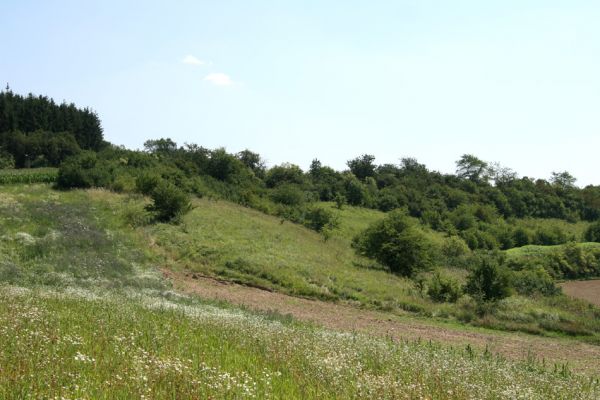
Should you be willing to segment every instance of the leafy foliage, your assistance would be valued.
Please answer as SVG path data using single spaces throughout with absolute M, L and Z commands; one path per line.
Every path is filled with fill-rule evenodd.
M 589 242 L 600 242 L 600 221 L 597 221 L 589 226 L 585 233 L 585 239 Z
M 462 293 L 462 289 L 459 282 L 454 278 L 444 275 L 437 271 L 428 282 L 427 287 L 427 294 L 434 302 L 446 302 L 453 303 L 458 300 Z
M 374 224 L 354 239 L 353 243 L 358 252 L 377 261 L 386 266 L 393 272 L 405 276 L 410 276 L 419 271 L 426 270 L 431 267 L 433 261 L 432 252 L 432 245 L 427 237 L 421 232 L 416 223 L 411 220 L 403 211 L 393 211 L 386 218 Z
M 511 285 L 511 279 L 510 272 L 506 267 L 502 266 L 497 256 L 491 255 L 481 255 L 477 258 L 477 262 L 467 279 L 467 283 L 465 287 L 465 291 L 475 298 L 483 302 L 487 302 L 499 300 L 509 296 L 512 290 Z
M 98 159 L 96 153 L 89 151 L 85 151 L 68 159 L 61 165 L 58 173 L 57 186 L 64 189 L 71 188 L 81 188 L 100 187 L 107 186 L 111 180 L 111 173 Z
M 529 296 L 534 295 L 553 296 L 559 294 L 560 290 L 556 285 L 551 275 L 541 266 L 536 266 L 536 267 L 525 269 L 514 273 L 513 282 L 516 292 L 522 295 Z
M 306 212 L 304 224 L 310 228 L 318 232 L 323 232 L 325 229 L 330 230 L 334 229 L 339 226 L 339 221 L 335 214 L 331 211 L 327 209 L 320 207 L 312 207 Z
M 187 194 L 170 183 L 164 181 L 160 181 L 150 194 L 153 203 L 147 208 L 155 213 L 157 220 L 164 222 L 177 221 L 192 208 Z

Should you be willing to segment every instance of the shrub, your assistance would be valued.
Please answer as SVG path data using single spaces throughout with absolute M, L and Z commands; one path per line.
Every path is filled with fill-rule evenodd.
M 356 206 L 367 205 L 370 201 L 369 194 L 365 185 L 361 182 L 355 177 L 351 175 L 346 177 L 344 188 L 345 186 L 346 197 L 348 204 Z
M 510 272 L 507 268 L 503 267 L 499 261 L 498 257 L 486 254 L 477 257 L 477 262 L 467 279 L 467 283 L 465 287 L 465 291 L 477 300 L 485 302 L 494 301 L 507 297 L 511 294 L 511 287 Z
M 173 221 L 177 221 L 192 208 L 187 194 L 170 183 L 163 181 L 161 181 L 156 187 L 151 194 L 151 197 L 153 202 L 148 208 L 148 210 L 155 212 L 156 219 L 164 222 Z
M 376 208 L 383 212 L 387 212 L 395 209 L 401 206 L 397 198 L 392 194 L 388 192 L 382 192 L 377 198 L 375 204 Z
M 335 229 L 339 225 L 339 221 L 336 215 L 332 211 L 319 207 L 313 207 L 306 212 L 304 221 L 304 225 L 318 232 L 323 232 L 324 228 L 330 230 Z
M 409 277 L 418 271 L 430 269 L 433 259 L 433 247 L 429 239 L 403 211 L 397 210 L 390 213 L 386 218 L 373 224 L 354 239 L 353 245 L 360 254 L 373 258 L 389 268 L 392 272 Z
M 57 186 L 61 188 L 76 188 L 105 187 L 112 181 L 112 174 L 106 165 L 99 162 L 95 153 L 90 151 L 84 151 L 77 155 L 69 158 L 62 163 L 59 169 L 57 181 Z
M 133 203 L 129 203 L 122 209 L 122 213 L 121 215 L 123 219 L 129 226 L 134 227 L 138 227 L 146 225 L 151 222 L 151 217 L 147 211 L 143 206 Z
M 469 254 L 470 250 L 464 240 L 459 237 L 455 236 L 450 236 L 452 237 L 447 238 L 442 246 L 442 255 L 449 258 L 457 258 Z
M 496 239 L 493 235 L 488 232 L 484 231 L 474 228 L 470 228 L 470 229 L 460 232 L 460 235 L 468 245 L 470 249 L 475 250 L 480 249 L 487 250 L 491 250 L 498 249 L 499 245 Z
M 467 245 L 464 240 L 459 237 L 455 236 L 451 236 L 444 241 L 441 248 L 441 254 L 446 264 L 453 267 L 464 267 L 469 258 L 471 254 L 471 251 Z
M 284 163 L 278 166 L 275 166 L 268 170 L 265 180 L 267 187 L 272 188 L 284 184 L 303 184 L 307 181 L 301 168 L 296 165 Z
M 153 173 L 148 172 L 144 172 L 136 178 L 135 184 L 136 186 L 136 190 L 140 193 L 146 195 L 150 195 L 158 185 L 161 180 L 159 176 Z
M 589 226 L 586 231 L 585 234 L 585 240 L 589 242 L 600 242 L 600 221 L 597 221 Z
M 519 294 L 528 296 L 537 295 L 551 296 L 560 293 L 560 289 L 555 285 L 554 281 L 547 271 L 541 266 L 536 267 L 514 272 L 513 283 L 515 289 Z
M 522 227 L 518 227 L 513 233 L 513 241 L 516 247 L 520 247 L 525 246 L 530 244 L 532 240 L 531 237 L 532 236 L 530 232 L 526 229 Z
M 428 283 L 427 294 L 434 302 L 447 302 L 454 303 L 459 299 L 462 293 L 460 283 L 454 278 L 442 275 L 437 271 L 432 277 Z
M 127 174 L 121 174 L 115 177 L 114 182 L 110 185 L 110 189 L 114 191 L 119 193 L 128 192 L 133 192 L 135 185 L 135 179 L 131 175 Z
M 303 191 L 296 185 L 290 184 L 284 184 L 278 187 L 277 187 L 271 191 L 270 196 L 272 201 L 282 204 L 290 206 L 297 206 L 303 204 L 305 201 L 305 195 Z
M 540 245 L 554 245 L 563 244 L 567 242 L 567 238 L 566 233 L 562 231 L 559 227 L 553 227 L 549 228 L 545 227 L 540 227 L 535 234 L 534 243 Z
M 465 205 L 459 207 L 453 211 L 450 215 L 450 219 L 456 228 L 461 231 L 465 231 L 469 229 L 474 229 L 477 224 L 477 220 L 473 214 L 473 212 L 470 207 Z
M 11 153 L 4 152 L 0 150 L 0 169 L 11 169 L 15 168 L 15 160 Z
M 340 210 L 344 208 L 343 207 L 346 203 L 346 198 L 342 194 L 338 193 L 337 192 L 334 198 L 334 202 L 336 203 L 336 208 Z
M 231 181 L 244 167 L 241 161 L 233 155 L 229 154 L 222 148 L 211 151 L 210 157 L 206 166 L 208 174 L 216 179 L 223 181 Z

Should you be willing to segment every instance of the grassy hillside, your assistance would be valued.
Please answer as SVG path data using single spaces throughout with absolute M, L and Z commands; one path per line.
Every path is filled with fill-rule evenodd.
M 143 265 L 151 264 L 191 273 L 198 273 L 300 296 L 331 300 L 342 300 L 363 306 L 426 317 L 505 330 L 515 330 L 546 335 L 569 335 L 596 342 L 600 336 L 600 310 L 564 297 L 553 298 L 512 296 L 499 302 L 482 314 L 472 299 L 465 297 L 455 304 L 433 302 L 416 287 L 415 282 L 389 273 L 371 261 L 357 256 L 350 247 L 348 237 L 356 222 L 367 224 L 366 220 L 379 218 L 379 213 L 368 211 L 356 218 L 351 207 L 340 212 L 341 229 L 328 242 L 319 234 L 303 227 L 226 201 L 197 200 L 193 211 L 184 217 L 182 224 L 145 224 L 144 198 L 116 194 L 103 190 L 61 192 L 51 191 L 47 186 L 37 185 L 26 190 L 18 186 L 4 186 L 0 211 L 7 222 L 2 228 L 0 276 L 6 283 L 31 285 L 65 285 L 71 283 L 83 286 L 158 288 L 162 283 L 149 275 Z M 456 270 L 455 276 L 464 278 L 464 270 Z M 132 229 L 124 220 L 134 225 L 143 224 L 138 229 Z
M 197 268 L 200 272 L 251 280 L 249 272 L 226 263 L 242 258 L 253 268 L 264 268 L 269 272 L 258 281 L 289 291 L 309 287 L 312 275 L 357 296 L 393 296 L 394 290 L 416 299 L 408 282 L 379 270 L 367 269 L 342 240 L 324 242 L 322 236 L 298 226 L 225 202 L 200 200 L 181 226 L 162 224 L 133 229 L 122 221 L 140 222 L 144 200 L 101 191 L 55 192 L 45 185 L 3 186 L 0 191 L 0 378 L 0 398 L 288 398 L 461 398 L 597 398 L 600 394 L 599 382 L 552 366 L 548 369 L 533 361 L 518 363 L 464 349 L 450 349 L 427 343 L 400 342 L 325 331 L 272 315 L 254 314 L 220 304 L 209 304 L 171 291 L 157 267 Z M 282 277 L 276 283 L 270 276 Z
M 304 227 L 227 202 L 201 199 L 194 203 L 195 209 L 185 217 L 182 224 L 178 226 L 167 224 L 153 225 L 144 229 L 146 234 L 166 256 L 172 268 L 185 268 L 191 271 L 230 279 L 246 284 L 279 290 L 290 294 L 328 299 L 344 299 L 380 305 L 385 304 L 395 305 L 403 301 L 415 302 L 412 295 L 413 283 L 409 280 L 392 275 L 382 270 L 371 261 L 357 256 L 349 246 L 348 235 L 355 228 L 349 221 L 342 218 L 343 235 L 340 240 L 325 241 L 321 235 Z

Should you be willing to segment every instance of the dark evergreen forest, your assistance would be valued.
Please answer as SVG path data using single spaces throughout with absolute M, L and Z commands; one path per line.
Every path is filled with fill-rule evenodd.
M 27 167 L 58 166 L 66 157 L 77 154 L 81 150 L 89 150 L 98 151 L 104 143 L 102 130 L 100 121 L 96 113 L 87 108 L 83 109 L 78 108 L 73 104 L 62 103 L 58 104 L 46 96 L 22 96 L 14 93 L 8 87 L 0 93 L 0 157 L 4 166 L 13 164 L 18 168 Z

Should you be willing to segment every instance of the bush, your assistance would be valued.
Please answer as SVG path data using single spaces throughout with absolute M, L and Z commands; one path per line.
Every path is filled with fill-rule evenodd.
M 560 289 L 555 285 L 554 281 L 547 271 L 541 266 L 535 267 L 515 272 L 513 279 L 514 288 L 519 294 L 528 296 L 537 295 L 551 296 L 560 293 Z
M 454 303 L 459 299 L 462 293 L 460 283 L 455 279 L 451 277 L 445 276 L 437 272 L 432 277 L 428 283 L 427 294 L 434 302 L 447 302 Z
M 61 165 L 59 169 L 57 181 L 57 186 L 61 188 L 78 188 L 105 187 L 109 185 L 112 180 L 112 174 L 107 166 L 99 162 L 95 153 L 90 151 L 84 151 L 77 155 L 66 159 Z
M 208 174 L 216 179 L 223 181 L 232 181 L 233 178 L 240 173 L 244 166 L 240 160 L 233 155 L 229 154 L 223 149 L 217 149 L 211 152 L 210 157 L 206 166 L 207 172 Z
M 534 240 L 534 244 L 543 245 L 554 245 L 563 244 L 567 242 L 567 237 L 566 233 L 562 231 L 559 227 L 553 227 L 549 228 L 545 227 L 541 227 L 536 231 Z
M 277 203 L 286 205 L 291 206 L 297 206 L 303 204 L 305 201 L 305 194 L 298 186 L 290 184 L 284 184 L 276 188 L 271 191 L 270 196 L 271 200 Z
M 342 210 L 347 201 L 346 200 L 345 196 L 339 193 L 336 193 L 334 197 L 334 201 L 336 204 L 336 208 L 340 210 Z
M 499 244 L 495 237 L 491 233 L 474 228 L 470 228 L 466 230 L 461 232 L 460 231 L 460 235 L 468 245 L 470 249 L 475 250 L 479 249 L 486 250 L 494 250 L 499 248 Z
M 467 245 L 464 240 L 459 237 L 455 236 L 451 236 L 446 239 L 442 245 L 441 250 L 441 254 L 444 259 L 446 265 L 454 267 L 464 267 L 469 258 L 471 254 L 471 251 Z
M 300 185 L 305 183 L 306 179 L 303 172 L 301 168 L 296 165 L 284 163 L 278 166 L 275 166 L 268 170 L 265 180 L 267 187 L 272 188 L 285 184 L 296 184 Z
M 331 230 L 336 228 L 339 224 L 337 217 L 332 211 L 319 207 L 313 207 L 306 212 L 304 221 L 304 225 L 318 232 L 322 232 L 326 229 Z
M 393 272 L 405 276 L 412 276 L 416 271 L 426 270 L 431 267 L 433 259 L 433 247 L 429 239 L 403 211 L 398 210 L 390 212 L 387 217 L 371 226 L 353 240 L 353 245 L 360 254 L 373 258 L 389 268 Z
M 520 247 L 525 246 L 530 244 L 532 240 L 531 236 L 532 236 L 530 232 L 526 229 L 522 227 L 518 227 L 513 233 L 513 241 L 516 247 Z
M 15 168 L 15 160 L 11 153 L 4 152 L 0 150 L 0 169 L 11 169 Z
M 376 208 L 384 212 L 388 212 L 400 207 L 400 204 L 397 198 L 392 194 L 388 192 L 382 192 L 377 198 L 375 204 Z
M 466 255 L 470 253 L 470 250 L 464 240 L 456 236 L 452 236 L 447 238 L 442 246 L 442 256 L 449 258 L 458 258 Z
M 120 193 L 129 192 L 133 192 L 135 187 L 135 179 L 131 175 L 122 173 L 124 174 L 117 175 L 113 182 L 110 186 L 110 189 L 116 192 Z
M 135 181 L 136 189 L 139 193 L 146 195 L 150 195 L 158 185 L 161 179 L 157 174 L 145 172 L 138 176 Z
M 344 187 L 345 187 L 346 197 L 348 204 L 355 206 L 367 206 L 370 202 L 370 198 L 366 186 L 355 177 L 353 176 L 346 176 Z
M 147 209 L 154 212 L 157 220 L 165 222 L 172 221 L 177 221 L 192 208 L 187 194 L 170 183 L 161 180 L 151 194 L 151 197 L 153 202 Z
M 585 240 L 589 242 L 600 242 L 600 221 L 597 221 L 589 226 L 586 231 L 585 234 Z
M 477 259 L 477 264 L 468 277 L 465 291 L 477 300 L 484 302 L 495 301 L 507 297 L 511 294 L 511 286 L 510 271 L 502 266 L 497 256 L 490 255 L 480 255 Z

